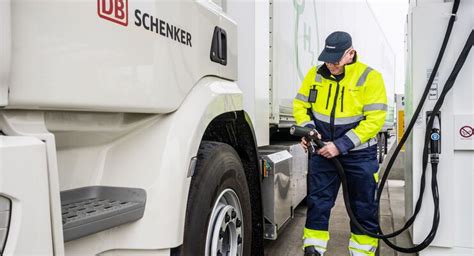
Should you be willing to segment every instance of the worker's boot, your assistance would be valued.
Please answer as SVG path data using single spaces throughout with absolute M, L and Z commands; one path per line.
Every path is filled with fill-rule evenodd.
M 304 248 L 304 256 L 321 256 L 321 254 L 313 247 L 315 246 L 308 246 Z

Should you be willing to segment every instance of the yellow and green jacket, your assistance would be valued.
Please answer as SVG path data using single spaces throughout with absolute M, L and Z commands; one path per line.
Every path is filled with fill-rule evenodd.
M 344 76 L 339 81 L 332 75 L 324 64 L 313 68 L 307 73 L 293 102 L 293 114 L 298 125 L 316 128 L 321 135 L 323 141 L 333 141 L 341 154 L 346 154 L 350 151 L 363 150 L 377 143 L 376 136 L 385 122 L 387 107 L 387 98 L 383 78 L 379 72 L 360 62 L 356 61 L 345 66 Z

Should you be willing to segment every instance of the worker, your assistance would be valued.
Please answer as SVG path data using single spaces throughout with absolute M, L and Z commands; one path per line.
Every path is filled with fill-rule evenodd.
M 387 108 L 387 101 L 384 83 L 381 74 L 372 68 L 360 62 L 353 46 L 351 37 L 347 32 L 337 31 L 329 35 L 325 41 L 325 46 L 318 60 L 324 63 L 316 67 L 312 67 L 305 77 L 293 103 L 295 119 L 298 125 L 317 129 L 326 145 L 310 156 L 309 167 L 307 203 L 308 207 L 304 235 L 304 256 L 324 256 L 329 238 L 328 228 L 330 212 L 335 203 L 340 185 L 340 180 L 331 159 L 336 156 L 344 168 L 347 178 L 351 209 L 364 228 L 374 233 L 378 233 L 378 206 L 376 200 L 376 193 L 378 177 L 377 144 L 376 136 L 384 124 Z M 374 255 L 378 245 L 378 240 L 364 234 L 351 223 L 351 235 L 349 243 L 350 255 Z M 302 137 L 301 143 L 307 150 L 308 142 Z

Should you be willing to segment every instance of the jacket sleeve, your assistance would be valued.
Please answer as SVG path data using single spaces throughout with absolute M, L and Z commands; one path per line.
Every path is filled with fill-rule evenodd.
M 293 101 L 293 115 L 295 119 L 297 125 L 306 127 L 315 128 L 315 125 L 310 116 L 309 116 L 307 111 L 311 108 L 311 104 L 308 102 L 309 94 L 311 88 L 314 83 L 314 79 L 316 74 L 316 69 L 314 66 L 306 75 L 296 96 Z
M 335 144 L 342 154 L 346 154 L 351 149 L 358 146 L 376 136 L 383 126 L 385 122 L 387 111 L 387 99 L 385 87 L 381 74 L 376 71 L 372 71 L 369 75 L 364 89 L 363 104 L 363 114 L 365 118 L 360 122 L 358 126 L 350 130 L 343 136 L 335 140 Z

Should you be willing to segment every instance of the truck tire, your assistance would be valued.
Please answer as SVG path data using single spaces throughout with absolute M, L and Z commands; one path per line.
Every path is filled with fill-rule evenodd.
M 202 255 L 206 256 L 233 255 L 250 255 L 252 235 L 252 222 L 250 197 L 244 169 L 239 157 L 235 150 L 229 145 L 217 142 L 203 141 L 200 146 L 194 175 L 192 179 L 188 198 L 182 255 L 187 256 Z

